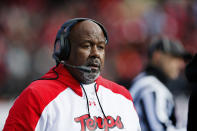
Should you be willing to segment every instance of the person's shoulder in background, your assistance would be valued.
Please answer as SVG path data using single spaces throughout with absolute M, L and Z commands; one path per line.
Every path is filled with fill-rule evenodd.
M 195 124 L 197 120 L 197 115 L 196 111 L 197 109 L 195 103 L 196 105 L 197 97 L 197 54 L 195 54 L 195 55 L 188 65 L 186 66 L 185 73 L 186 77 L 192 86 L 193 87 L 192 92 L 190 96 L 189 105 L 188 118 L 187 129 L 188 131 L 192 131 L 197 130 L 197 125 Z

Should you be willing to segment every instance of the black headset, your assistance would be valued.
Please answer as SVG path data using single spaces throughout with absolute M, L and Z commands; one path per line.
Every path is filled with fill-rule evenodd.
M 73 26 L 79 22 L 86 21 L 84 20 L 88 20 L 92 21 L 98 25 L 99 25 L 103 32 L 106 39 L 106 44 L 108 43 L 108 39 L 107 32 L 103 25 L 100 23 L 92 19 L 88 18 L 75 18 L 73 19 L 72 19 L 64 23 L 61 27 L 56 36 L 56 39 L 54 44 L 54 48 L 53 57 L 56 61 L 56 65 L 57 65 L 62 61 L 66 61 L 69 57 L 70 53 L 71 43 L 69 41 L 68 37 Z

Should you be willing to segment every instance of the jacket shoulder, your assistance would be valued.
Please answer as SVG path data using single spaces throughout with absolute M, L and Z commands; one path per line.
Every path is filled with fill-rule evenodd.
M 110 90 L 114 93 L 116 93 L 121 95 L 132 101 L 133 101 L 133 100 L 129 92 L 125 87 L 114 82 L 106 79 L 104 78 L 103 77 L 100 81 L 100 85 L 104 86 L 104 87 L 109 89 Z
M 39 119 L 42 113 L 45 108 L 52 100 L 56 98 L 56 96 L 64 90 L 65 90 L 65 87 L 59 85 L 61 84 L 53 81 L 45 80 L 39 80 L 31 83 L 16 99 L 12 107 L 9 112 L 9 114 L 4 127 L 4 130 L 13 130 L 11 129 L 21 130 L 25 129 L 26 130 L 34 130 Z

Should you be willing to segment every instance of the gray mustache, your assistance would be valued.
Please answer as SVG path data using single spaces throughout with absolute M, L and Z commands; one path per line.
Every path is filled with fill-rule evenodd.
M 87 66 L 91 65 L 95 65 L 100 67 L 101 63 L 99 59 L 89 59 L 85 65 Z

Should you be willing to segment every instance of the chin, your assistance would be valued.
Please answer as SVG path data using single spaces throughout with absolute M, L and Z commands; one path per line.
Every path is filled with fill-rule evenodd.
M 170 77 L 172 80 L 176 80 L 178 77 L 178 75 L 173 75 Z
M 83 75 L 83 79 L 84 83 L 88 83 L 86 84 L 91 83 L 92 83 L 99 77 L 100 73 L 101 72 L 93 72 L 89 73 L 84 73 Z

